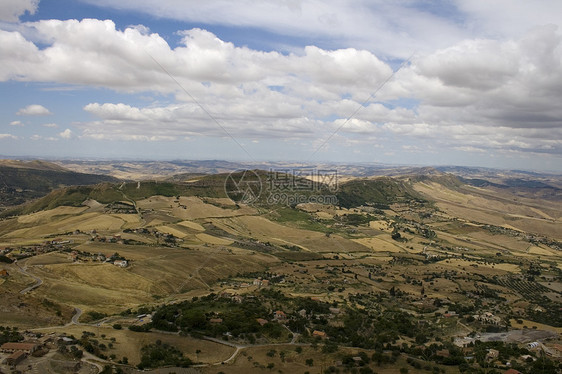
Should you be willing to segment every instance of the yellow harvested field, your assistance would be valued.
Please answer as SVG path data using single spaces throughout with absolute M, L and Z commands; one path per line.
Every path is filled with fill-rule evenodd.
M 549 256 L 556 256 L 557 254 L 553 251 L 546 249 L 542 247 L 536 246 L 531 246 L 528 251 L 528 253 L 533 254 Z
M 556 240 L 562 240 L 562 229 L 561 231 L 562 223 L 560 222 L 552 222 L 550 221 L 531 218 L 532 219 L 521 219 L 510 222 L 516 229 L 520 231 L 540 233 L 544 235 L 548 236 Z
M 156 238 L 152 236 L 140 234 L 130 233 L 122 233 L 121 236 L 124 239 L 130 240 L 134 240 L 140 242 L 150 244 L 156 244 L 157 242 Z
M 235 202 L 228 198 L 209 198 L 209 197 L 204 199 L 207 201 L 221 205 L 228 206 L 233 206 L 233 208 L 236 204 Z
M 430 196 L 436 193 L 436 191 L 439 192 L 439 197 L 445 200 L 462 204 L 467 204 L 471 198 L 466 194 L 465 194 L 446 188 L 442 185 L 433 181 L 428 183 L 418 183 L 413 186 L 417 191 Z
M 148 291 L 150 288 L 151 282 L 140 276 L 131 272 L 127 269 L 122 268 L 108 263 L 87 263 L 85 264 L 76 264 L 71 266 L 61 265 L 50 265 L 47 267 L 48 277 L 55 277 L 58 279 L 64 279 L 69 282 L 82 283 L 105 289 Z
M 388 231 L 390 230 L 389 225 L 389 223 L 385 221 L 370 221 L 369 224 L 370 227 L 374 229 L 384 231 Z
M 437 201 L 437 206 L 443 211 L 453 217 L 461 217 L 468 220 L 500 226 L 508 226 L 521 231 L 540 233 L 558 239 L 562 239 L 562 230 L 560 230 L 560 222 L 553 219 L 559 219 L 561 205 L 550 201 L 539 209 L 531 206 L 536 204 L 536 200 L 522 198 L 512 199 L 512 195 L 498 196 L 497 192 L 489 191 L 483 189 L 465 186 L 462 191 L 455 191 L 437 183 L 431 183 L 415 183 L 414 188 L 429 198 Z
M 182 221 L 177 224 L 197 231 L 205 231 L 204 227 L 199 224 L 195 222 L 189 221 Z
M 529 243 L 525 240 L 515 237 L 503 235 L 495 235 L 487 231 L 483 230 L 478 230 L 473 232 L 468 233 L 465 239 L 470 239 L 474 243 L 478 243 L 493 248 L 497 246 L 507 250 L 512 251 L 525 252 L 529 246 Z M 460 237 L 460 234 L 455 236 Z
M 84 231 L 97 230 L 116 231 L 120 230 L 125 223 L 125 221 L 119 218 L 101 213 L 96 213 L 92 212 L 75 215 L 61 219 L 57 219 L 54 217 L 46 222 L 32 227 L 15 230 L 5 235 L 4 238 L 40 238 L 49 235 L 60 233 L 70 232 L 76 230 Z
M 264 242 L 268 242 L 291 245 L 295 245 L 308 250 L 318 252 L 334 252 L 338 253 L 353 252 L 366 252 L 367 248 L 360 244 L 337 235 L 332 235 L 328 237 L 323 233 L 290 227 L 279 224 L 260 216 L 244 216 L 238 217 L 212 220 L 213 223 L 225 231 L 254 238 Z
M 229 239 L 226 239 L 220 238 L 203 233 L 199 233 L 201 234 L 196 234 L 196 237 L 200 240 L 206 243 L 217 245 L 229 245 L 233 243 L 233 241 Z
M 83 212 L 89 208 L 85 207 L 75 207 L 61 206 L 50 210 L 42 211 L 18 217 L 17 219 L 18 223 L 32 223 L 36 224 L 38 223 L 47 222 L 57 216 L 70 215 L 77 215 Z
M 10 238 L 41 237 L 44 235 L 49 235 L 45 233 L 37 233 L 37 232 L 36 228 L 26 228 L 24 229 L 20 229 L 9 232 L 7 234 L 3 235 L 3 238 L 8 239 Z M 35 235 L 31 234 L 34 233 Z
M 550 215 L 544 212 L 543 211 L 533 207 L 529 208 L 534 212 L 536 213 L 543 218 L 550 220 L 555 220 L 560 218 L 560 215 L 557 216 L 559 217 L 553 217 Z
M 137 207 L 143 209 L 170 209 L 173 205 L 178 203 L 174 203 L 175 198 L 162 196 L 153 196 L 143 200 L 137 201 Z
M 251 254 L 246 250 L 240 250 L 234 254 L 220 247 L 208 248 L 201 246 L 200 250 L 180 248 L 153 247 L 104 243 L 90 243 L 81 245 L 76 249 L 93 253 L 101 252 L 107 255 L 117 252 L 125 258 L 132 261 L 130 266 L 124 269 L 110 264 L 89 263 L 66 265 L 69 269 L 65 272 L 63 268 L 46 267 L 36 270 L 44 273 L 46 287 L 39 287 L 40 292 L 48 292 L 51 299 L 64 301 L 70 300 L 73 294 L 81 295 L 78 304 L 89 305 L 93 308 L 106 308 L 104 303 L 111 302 L 121 307 L 126 303 L 139 304 L 154 300 L 153 295 L 165 296 L 197 289 L 209 289 L 209 283 L 228 275 L 250 271 L 259 271 L 265 268 L 261 265 L 280 261 L 276 257 L 259 253 Z M 123 276 L 123 281 L 116 278 Z M 108 300 L 113 298 L 122 300 Z M 53 290 L 49 285 L 53 284 Z
M 127 259 L 134 260 L 143 260 L 151 257 L 163 255 L 169 253 L 170 249 L 163 247 L 157 247 L 157 248 L 138 245 L 126 245 L 110 243 L 105 243 L 87 242 L 76 247 L 77 250 L 93 253 L 101 253 L 106 255 L 110 255 L 116 252 Z
M 169 222 L 159 219 L 154 219 L 152 220 L 148 220 L 150 221 L 146 223 L 150 226 L 157 226 L 164 225 L 168 223 L 170 223 Z
M 185 220 L 191 220 L 216 217 L 230 217 L 244 215 L 252 215 L 257 213 L 255 209 L 247 206 L 243 206 L 239 209 L 224 209 L 211 204 L 207 204 L 197 197 L 181 197 L 179 204 L 176 203 L 172 209 L 172 215 Z M 179 205 L 181 205 L 187 207 L 185 209 Z
M 125 309 L 154 301 L 154 296 L 165 297 L 198 289 L 207 290 L 211 283 L 222 277 L 242 272 L 264 270 L 263 264 L 279 261 L 276 257 L 259 254 L 249 255 L 247 251 L 241 255 L 234 255 L 225 250 L 219 249 L 190 250 L 177 248 L 132 246 L 113 244 L 92 243 L 80 246 L 79 249 L 95 253 L 99 251 L 107 255 L 116 252 L 128 259 L 134 260 L 129 267 L 125 269 L 109 264 L 89 263 L 60 266 L 46 266 L 41 269 L 33 269 L 34 273 L 46 281 L 38 290 L 48 298 L 67 304 L 78 306 L 84 310 L 97 310 L 109 313 L 116 313 Z
M 89 231 L 94 229 L 98 230 L 117 231 L 123 226 L 124 222 L 123 220 L 115 217 L 104 215 L 98 215 L 87 219 L 79 219 L 83 217 L 77 217 L 76 222 L 73 226 L 76 229 L 83 231 Z
M 315 215 L 320 219 L 327 219 L 325 220 L 333 219 L 334 215 L 330 213 L 326 212 L 319 211 L 321 212 L 316 212 Z
M 499 264 L 495 264 L 493 268 L 498 269 L 506 271 L 510 273 L 520 273 L 521 271 L 519 265 L 507 263 L 501 263 Z
M 133 306 L 152 301 L 152 283 L 140 276 L 129 271 L 110 264 L 62 264 L 60 265 L 47 265 L 41 268 L 35 267 L 32 272 L 44 280 L 44 284 L 40 288 L 43 295 L 64 304 L 77 306 L 85 311 L 94 310 L 109 313 L 116 313 Z
M 122 220 L 126 222 L 127 223 L 140 223 L 141 221 L 139 215 L 135 214 L 111 214 L 111 216 Z
M 72 263 L 72 259 L 70 259 L 69 255 L 64 253 L 53 252 L 47 254 L 35 256 L 30 258 L 26 260 L 25 264 L 30 266 L 39 265 L 49 265 L 53 264 Z
M 156 227 L 157 230 L 164 233 L 170 234 L 182 239 L 190 235 L 180 229 L 168 225 L 166 226 L 160 226 Z
M 521 329 L 525 326 L 528 328 L 532 328 L 534 325 L 539 330 L 553 331 L 558 333 L 562 333 L 562 328 L 559 327 L 555 327 L 543 324 L 528 320 L 523 319 L 521 324 L 517 323 L 517 320 L 513 319 L 510 320 L 512 328 L 517 328 Z
M 353 241 L 371 249 L 376 252 L 405 252 L 402 248 L 386 240 L 391 240 L 390 235 L 383 235 L 389 237 L 385 240 L 379 237 L 364 238 L 358 239 L 352 239 Z

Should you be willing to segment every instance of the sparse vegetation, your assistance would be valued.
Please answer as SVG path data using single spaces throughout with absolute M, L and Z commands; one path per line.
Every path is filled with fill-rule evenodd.
M 406 372 L 477 372 L 482 368 L 496 370 L 500 362 L 513 361 L 512 366 L 524 373 L 556 367 L 554 360 L 522 360 L 523 355 L 537 356 L 522 345 L 472 340 L 469 346 L 472 360 L 454 343 L 459 334 L 484 339 L 494 332 L 510 332 L 516 323 L 521 329 L 548 335 L 548 330 L 562 325 L 559 316 L 562 274 L 557 252 L 550 252 L 558 242 L 545 234 L 525 234 L 476 220 L 482 209 L 455 217 L 456 206 L 430 203 L 430 193 L 440 193 L 441 202 L 462 192 L 463 184 L 453 179 L 379 178 L 371 180 L 356 179 L 342 185 L 342 206 L 270 206 L 259 200 L 254 207 L 235 205 L 222 199 L 219 176 L 207 176 L 193 184 L 148 182 L 64 188 L 54 192 L 33 208 L 42 209 L 61 204 L 69 204 L 0 222 L 0 237 L 15 243 L 1 251 L 7 271 L 0 285 L 14 307 L 25 313 L 10 323 L 28 320 L 36 309 L 52 316 L 34 324 L 63 325 L 71 319 L 73 304 L 85 310 L 79 321 L 85 326 L 80 339 L 60 346 L 58 351 L 67 358 L 79 358 L 84 351 L 121 364 L 146 369 L 167 366 L 189 366 L 198 361 L 218 363 L 233 354 L 234 348 L 225 345 L 220 357 L 211 349 L 181 344 L 182 340 L 211 344 L 204 336 L 229 344 L 243 345 L 244 360 L 234 360 L 233 367 L 285 372 L 297 365 L 315 370 L 320 361 L 327 372 L 382 373 L 391 368 Z M 30 284 L 30 278 L 18 270 L 12 259 L 50 286 L 41 285 L 23 299 L 19 292 Z M 21 341 L 25 337 L 16 329 L 0 328 L 4 341 Z M 490 348 L 499 351 L 498 363 L 486 358 Z M 136 343 L 134 352 L 124 349 L 125 341 Z M 88 202 L 94 209 L 79 205 L 95 197 L 96 203 Z M 488 205 L 500 203 L 485 194 Z M 126 259 L 127 267 L 118 265 Z

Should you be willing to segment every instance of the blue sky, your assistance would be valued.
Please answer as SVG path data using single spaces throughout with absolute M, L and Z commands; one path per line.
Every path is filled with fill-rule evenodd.
M 452 164 L 562 172 L 562 39 L 559 16 L 562 6 L 558 1 L 404 1 L 359 0 L 351 2 L 332 1 L 266 0 L 260 2 L 215 0 L 205 2 L 170 0 L 3 0 L 0 9 L 0 155 L 13 157 L 147 159 L 198 159 L 369 162 L 426 165 Z

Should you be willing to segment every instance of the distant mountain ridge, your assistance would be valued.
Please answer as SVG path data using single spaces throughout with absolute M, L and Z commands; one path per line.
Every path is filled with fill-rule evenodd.
M 25 207 L 21 206 L 15 210 L 27 213 L 63 205 L 80 206 L 84 200 L 93 199 L 105 204 L 121 200 L 134 200 L 155 195 L 174 196 L 178 195 L 216 197 L 225 197 L 224 182 L 232 170 L 253 169 L 266 181 L 268 172 L 285 172 L 290 176 L 308 176 L 307 171 L 314 170 L 318 173 L 335 170 L 339 179 L 337 192 L 326 187 L 321 194 L 335 194 L 341 206 L 350 208 L 364 205 L 371 206 L 385 206 L 399 202 L 415 201 L 419 202 L 424 199 L 411 187 L 418 182 L 435 182 L 456 190 L 467 184 L 475 187 L 508 191 L 516 195 L 557 200 L 562 199 L 562 178 L 554 175 L 533 175 L 516 172 L 495 170 L 485 168 L 392 166 L 377 164 L 334 164 L 326 163 L 316 165 L 290 162 L 248 163 L 215 160 L 199 161 L 100 161 L 70 161 L 69 166 L 75 170 L 65 169 L 65 160 L 55 163 L 38 160 L 25 161 L 11 160 L 0 160 L 0 210 L 27 203 Z M 138 173 L 139 178 L 125 178 L 126 174 Z M 120 179 L 108 174 L 125 176 Z M 249 164 L 263 167 L 250 168 Z M 95 172 L 84 173 L 79 170 Z

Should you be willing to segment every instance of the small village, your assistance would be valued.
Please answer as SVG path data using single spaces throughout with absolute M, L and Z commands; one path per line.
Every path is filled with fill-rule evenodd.
M 46 360 L 56 359 L 56 368 L 62 372 L 88 373 L 95 369 L 94 364 L 89 364 L 83 360 L 83 353 L 77 339 L 61 334 L 52 333 L 46 334 L 25 331 L 21 332 L 17 332 L 18 342 L 6 342 L 0 345 L 0 371 L 13 372 L 26 372 L 34 366 L 41 362 L 47 362 Z M 0 333 L 5 332 L 5 327 L 0 327 Z

